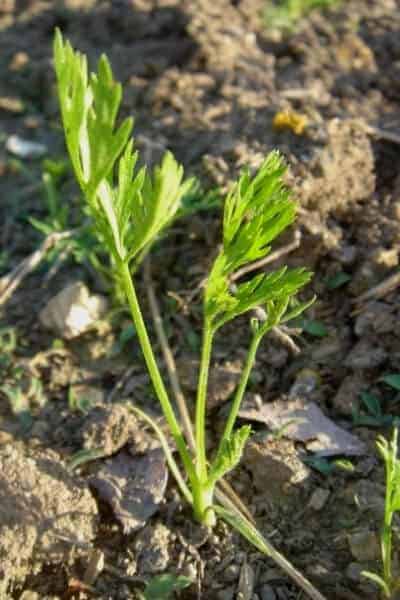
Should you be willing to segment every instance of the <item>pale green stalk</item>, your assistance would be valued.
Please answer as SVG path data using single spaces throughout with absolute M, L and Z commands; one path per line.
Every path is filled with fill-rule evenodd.
M 381 537 L 381 545 L 383 568 L 383 572 L 384 580 L 391 590 L 393 583 L 392 578 L 392 523 L 394 512 L 392 504 L 393 502 L 394 486 L 396 485 L 395 478 L 395 463 L 397 459 L 397 443 L 398 431 L 395 427 L 388 458 L 385 462 L 385 466 L 387 487 L 385 501 L 384 522 Z
M 245 367 L 242 372 L 238 388 L 237 389 L 225 427 L 219 446 L 218 452 L 220 451 L 224 443 L 224 441 L 229 439 L 232 433 L 244 394 L 246 390 L 250 375 L 255 362 L 256 355 L 262 336 L 254 332 L 247 356 Z
M 195 423 L 196 465 L 196 472 L 198 480 L 193 486 L 193 507 L 196 518 L 211 528 L 216 522 L 215 514 L 212 509 L 214 486 L 211 487 L 207 485 L 207 469 L 206 446 L 206 424 L 207 390 L 214 332 L 208 320 L 205 319 L 199 377 L 197 392 Z
M 196 404 L 195 431 L 196 447 L 196 471 L 199 479 L 205 481 L 207 477 L 207 468 L 205 442 L 205 422 L 207 399 L 207 387 L 212 347 L 214 332 L 208 320 L 205 320 L 202 346 L 202 350 Z
M 182 459 L 186 471 L 190 479 L 194 481 L 196 477 L 192 460 L 189 453 L 181 430 L 172 407 L 159 370 L 154 355 L 137 298 L 137 297 L 127 261 L 120 264 L 120 271 L 124 288 L 128 301 L 136 330 L 144 357 L 156 394 L 159 400 L 164 414 Z

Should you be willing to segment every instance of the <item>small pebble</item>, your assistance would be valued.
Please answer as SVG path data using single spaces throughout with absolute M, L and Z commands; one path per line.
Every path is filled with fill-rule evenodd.
M 224 580 L 228 582 L 232 582 L 237 581 L 238 577 L 239 577 L 240 569 L 238 565 L 234 563 L 231 563 L 225 570 L 224 575 L 223 573 Z
M 349 536 L 348 539 L 350 550 L 352 555 L 357 561 L 364 562 L 372 561 L 380 557 L 380 545 L 377 537 L 375 533 L 370 531 L 360 531 Z
M 316 488 L 312 494 L 308 504 L 308 507 L 316 511 L 322 510 L 326 503 L 330 495 L 330 491 L 323 488 Z
M 358 583 L 362 580 L 363 580 L 362 571 L 364 570 L 363 566 L 358 563 L 354 562 L 353 562 L 348 565 L 348 566 L 346 570 L 346 577 L 351 581 Z
M 217 600 L 233 600 L 235 595 L 235 586 L 231 586 L 231 587 L 226 588 L 217 592 L 216 596 Z
M 185 565 L 183 569 L 182 574 L 192 580 L 195 581 L 197 577 L 197 570 L 196 565 L 192 562 L 190 562 Z
M 30 159 L 39 158 L 43 156 L 48 152 L 47 147 L 43 144 L 30 140 L 23 139 L 16 135 L 12 135 L 8 137 L 5 146 L 7 151 L 16 156 L 22 159 Z
M 260 594 L 260 600 L 276 600 L 276 595 L 273 589 L 269 584 L 266 584 L 261 587 Z
M 9 69 L 12 71 L 17 71 L 21 70 L 24 66 L 26 66 L 29 61 L 29 57 L 27 53 L 22 51 L 21 51 L 14 54 L 9 65 Z
M 238 588 L 237 600 L 252 600 L 253 593 L 255 581 L 255 574 L 253 568 L 246 562 L 244 562 L 241 567 Z

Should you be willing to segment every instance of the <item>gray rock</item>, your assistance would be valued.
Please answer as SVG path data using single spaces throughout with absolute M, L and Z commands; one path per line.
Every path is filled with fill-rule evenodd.
M 216 593 L 217 600 L 233 600 L 235 596 L 235 586 L 232 586 L 219 591 Z
M 348 540 L 349 545 L 352 556 L 359 562 L 366 562 L 378 559 L 380 555 L 380 544 L 377 535 L 373 532 L 365 530 L 367 531 L 362 531 L 349 535 Z
M 159 449 L 154 449 L 142 455 L 132 456 L 128 453 L 123 451 L 107 460 L 101 467 L 95 476 L 91 477 L 90 482 L 91 486 L 95 488 L 100 498 L 109 504 L 116 518 L 123 527 L 124 533 L 128 534 L 144 526 L 148 519 L 157 511 L 165 493 L 168 479 L 168 472 L 163 451 Z
M 346 577 L 351 581 L 357 583 L 364 581 L 364 578 L 361 571 L 365 570 L 363 566 L 358 563 L 354 562 L 353 562 L 348 565 L 348 566 L 346 570 Z
M 343 492 L 343 496 L 346 503 L 351 506 L 356 507 L 362 512 L 370 513 L 378 522 L 383 518 L 384 508 L 385 489 L 383 485 L 367 479 L 362 479 L 350 484 Z
M 267 493 L 270 500 L 278 504 L 285 504 L 298 497 L 305 485 L 311 471 L 301 460 L 292 441 L 282 439 L 278 440 L 269 439 L 259 444 L 252 440 L 247 444 L 244 455 L 244 462 L 252 475 L 255 488 L 259 491 Z
M 139 423 L 135 415 L 131 413 L 125 405 L 119 403 L 110 405 L 99 405 L 95 406 L 86 417 L 80 429 L 77 433 L 77 442 L 88 450 L 99 448 L 103 450 L 105 456 L 110 456 L 114 454 L 128 443 L 133 444 L 135 451 L 143 453 L 150 449 L 154 448 L 154 438 L 145 431 L 141 423 Z
M 330 491 L 323 488 L 316 488 L 312 494 L 308 504 L 309 508 L 314 509 L 312 510 L 318 511 L 322 510 L 326 503 L 330 495 Z
M 372 369 L 381 366 L 387 358 L 387 352 L 381 347 L 372 345 L 369 341 L 362 339 L 352 348 L 345 361 L 345 366 L 355 369 Z
M 273 589 L 269 584 L 266 584 L 261 587 L 260 594 L 260 600 L 276 600 L 276 595 Z
M 255 582 L 255 574 L 253 569 L 250 564 L 245 561 L 241 566 L 239 582 L 238 587 L 237 600 L 252 600 Z
M 362 390 L 365 389 L 366 385 L 363 379 L 356 375 L 350 375 L 344 378 L 337 392 L 332 401 L 333 406 L 340 414 L 348 416 L 352 414 L 353 409 L 357 407 L 359 403 L 359 397 Z
M 354 326 L 354 330 L 357 336 L 361 337 L 371 335 L 378 332 L 379 334 L 391 332 L 396 324 L 396 316 L 393 312 L 393 307 L 383 302 L 371 302 L 366 305 L 361 313 L 357 317 Z
M 138 567 L 138 571 L 147 574 L 152 574 L 159 573 L 167 569 L 170 560 L 169 547 L 171 536 L 170 530 L 161 523 L 157 523 L 153 526 L 147 525 L 138 535 L 135 542 L 134 549 L 137 554 Z
M 238 580 L 240 572 L 240 566 L 234 563 L 231 563 L 225 570 L 223 574 L 223 577 L 225 581 L 229 582 L 233 582 Z

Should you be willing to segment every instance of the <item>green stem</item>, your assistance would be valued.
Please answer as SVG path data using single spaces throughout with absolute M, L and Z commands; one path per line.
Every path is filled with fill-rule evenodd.
M 205 425 L 206 409 L 207 387 L 212 346 L 214 332 L 209 323 L 205 320 L 203 336 L 201 361 L 198 385 L 196 405 L 195 426 L 196 456 L 196 470 L 200 481 L 205 482 L 207 478 L 207 469 L 205 443 Z
M 387 523 L 385 518 L 382 536 L 382 542 L 383 562 L 384 580 L 388 586 L 389 590 L 392 591 L 392 582 L 391 565 L 392 545 L 392 541 L 391 520 Z
M 263 336 L 258 333 L 253 334 L 253 335 L 247 356 L 245 367 L 242 373 L 240 381 L 233 401 L 231 407 L 230 413 L 219 445 L 218 452 L 220 451 L 225 440 L 229 439 L 232 433 L 233 428 L 235 424 L 240 407 L 255 360 L 256 355 L 259 344 Z
M 175 441 L 178 450 L 180 454 L 186 471 L 191 481 L 195 481 L 196 477 L 193 464 L 182 433 L 171 404 L 155 359 L 138 301 L 135 289 L 127 261 L 120 264 L 120 270 L 124 288 L 128 301 L 136 330 L 144 357 L 154 389 L 159 400 L 165 417 Z
M 392 520 L 393 514 L 391 505 L 392 493 L 392 472 L 391 474 L 392 464 L 388 469 L 388 465 L 386 465 L 387 469 L 386 477 L 389 482 L 385 500 L 385 510 L 381 544 L 382 544 L 383 573 L 384 579 L 390 591 L 392 591 L 392 571 L 391 567 L 392 553 Z
M 216 522 L 216 517 L 213 504 L 214 486 L 210 487 L 202 484 L 193 487 L 193 505 L 194 515 L 197 520 L 198 521 L 207 527 L 211 528 L 215 526 Z

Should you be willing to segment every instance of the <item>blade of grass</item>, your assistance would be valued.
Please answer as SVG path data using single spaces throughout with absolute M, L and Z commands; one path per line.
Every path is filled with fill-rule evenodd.
M 262 553 L 270 557 L 288 574 L 290 578 L 294 580 L 312 600 L 327 600 L 295 567 L 266 540 L 254 526 L 235 511 L 228 510 L 217 505 L 213 507 L 216 513 L 232 527 L 235 529 Z

